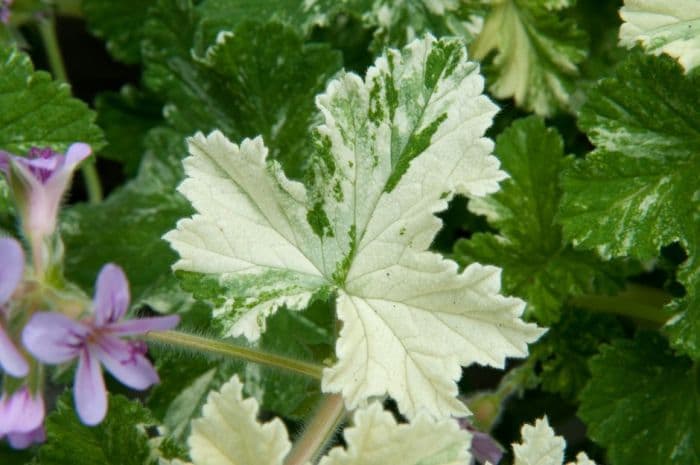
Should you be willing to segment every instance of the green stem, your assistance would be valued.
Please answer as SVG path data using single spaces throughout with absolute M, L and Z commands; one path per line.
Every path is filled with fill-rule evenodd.
M 325 397 L 316 413 L 300 438 L 295 444 L 292 450 L 285 460 L 284 465 L 303 465 L 309 463 L 314 463 L 318 458 L 332 438 L 340 424 L 344 420 L 346 413 L 342 396 L 338 394 L 334 394 Z
M 40 33 L 51 71 L 55 78 L 66 83 L 69 82 L 59 45 L 56 32 L 55 19 L 52 13 L 49 13 L 47 17 L 39 20 L 38 24 Z
M 62 56 L 56 31 L 55 17 L 51 11 L 46 18 L 39 20 L 38 25 L 40 33 L 47 57 L 48 62 L 54 78 L 65 83 L 69 83 L 68 77 Z M 86 162 L 81 165 L 81 170 L 85 183 L 89 201 L 94 204 L 101 202 L 103 195 L 100 180 L 94 162 Z
M 81 171 L 85 184 L 89 202 L 92 204 L 99 204 L 103 198 L 103 194 L 100 179 L 94 162 L 88 160 L 81 165 Z
M 318 365 L 246 347 L 236 345 L 223 341 L 185 333 L 177 331 L 165 331 L 148 333 L 146 339 L 153 342 L 176 346 L 201 352 L 272 366 L 321 380 L 323 367 Z
M 513 395 L 524 390 L 535 386 L 532 384 L 533 376 L 533 364 L 526 362 L 512 369 L 506 373 L 495 390 L 476 393 L 465 400 L 468 407 L 473 413 L 472 423 L 480 429 L 484 431 L 490 431 L 499 420 L 503 412 L 505 401 Z
M 653 323 L 657 325 L 664 325 L 670 316 L 661 309 L 671 299 L 670 295 L 660 290 L 639 285 L 631 284 L 623 291 L 613 296 L 599 295 L 586 295 L 572 298 L 569 302 L 573 305 L 594 311 L 621 315 Z

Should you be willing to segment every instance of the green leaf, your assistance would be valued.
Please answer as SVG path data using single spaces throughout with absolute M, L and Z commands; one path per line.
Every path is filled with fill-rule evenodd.
M 553 2 L 540 2 L 524 0 L 493 0 L 491 10 L 485 19 L 483 28 L 471 46 L 472 55 L 481 61 L 494 53 L 492 64 L 485 69 L 490 82 L 489 89 L 497 99 L 514 98 L 517 105 L 541 115 L 549 116 L 561 109 L 570 110 L 570 99 L 575 86 L 575 80 L 579 74 L 579 65 L 587 55 L 587 36 L 572 19 L 567 17 L 567 11 L 552 10 Z M 566 6 L 566 2 L 558 2 L 562 8 Z
M 685 465 L 698 462 L 700 458 L 700 399 L 698 366 L 684 357 L 675 357 L 665 341 L 658 335 L 642 333 L 633 340 L 619 340 L 603 348 L 600 355 L 591 360 L 592 381 L 581 394 L 582 403 L 578 415 L 587 423 L 589 433 L 593 440 L 607 447 L 611 465 Z
M 230 378 L 235 371 L 240 371 L 241 367 L 236 364 L 210 361 L 199 357 L 193 358 L 185 357 L 180 354 L 176 356 L 166 354 L 158 360 L 158 372 L 163 381 L 154 389 L 149 397 L 148 405 L 166 428 L 169 436 L 181 444 L 190 432 L 190 423 L 192 419 L 199 415 L 209 392 L 218 388 Z
M 105 263 L 114 262 L 123 267 L 130 281 L 133 301 L 137 301 L 171 281 L 170 267 L 176 257 L 160 236 L 170 229 L 177 219 L 191 210 L 186 201 L 173 190 L 182 176 L 180 158 L 184 151 L 184 142 L 176 132 L 168 129 L 155 129 L 149 135 L 146 142 L 147 150 L 138 177 L 110 195 L 104 202 L 96 205 L 81 204 L 65 209 L 61 223 L 61 232 L 66 248 L 66 275 L 85 289 L 91 289 L 98 271 Z
M 117 1 L 105 0 L 83 0 L 81 5 L 90 31 L 98 37 L 105 39 L 107 49 L 115 59 L 130 64 L 140 63 L 141 58 L 141 42 L 145 20 L 150 7 L 156 4 L 156 0 L 121 0 Z
M 460 365 L 479 363 L 502 367 L 506 356 L 525 356 L 528 344 L 543 331 L 518 319 L 524 307 L 522 300 L 500 296 L 500 269 L 475 264 L 458 274 L 457 264 L 427 250 L 442 223 L 432 214 L 445 209 L 454 192 L 474 197 L 495 191 L 504 176 L 491 152 L 492 142 L 482 137 L 495 112 L 495 106 L 482 94 L 483 82 L 474 63 L 467 61 L 465 43 L 454 39 L 436 40 L 431 35 L 400 50 L 390 50 L 370 68 L 364 81 L 354 74 L 342 74 L 315 100 L 326 122 L 315 130 L 316 147 L 306 185 L 287 179 L 278 162 L 268 162 L 268 152 L 261 138 L 243 140 L 240 145 L 233 144 L 219 131 L 190 138 L 190 156 L 185 162 L 187 177 L 179 188 L 193 204 L 198 214 L 178 222 L 177 228 L 164 236 L 181 256 L 175 267 L 194 291 L 215 296 L 215 318 L 227 326 L 227 334 L 257 340 L 265 329 L 265 320 L 282 306 L 302 311 L 314 297 L 336 293 L 336 309 L 343 326 L 336 347 L 337 363 L 324 371 L 323 392 L 342 392 L 350 409 L 372 396 L 388 394 L 397 400 L 401 412 L 413 416 L 422 410 L 437 415 L 466 411 L 456 397 Z
M 528 303 L 527 314 L 542 324 L 550 325 L 559 319 L 561 307 L 569 297 L 586 293 L 615 290 L 621 283 L 615 267 L 602 262 L 592 253 L 575 251 L 563 241 L 561 228 L 555 220 L 561 195 L 559 184 L 560 171 L 571 161 L 563 156 L 563 141 L 556 130 L 545 127 L 543 120 L 535 116 L 519 120 L 498 136 L 495 151 L 510 179 L 503 182 L 501 191 L 486 197 L 474 199 L 468 205 L 472 212 L 486 216 L 490 224 L 498 229 L 500 234 L 477 233 L 468 240 L 460 240 L 455 247 L 456 258 L 463 264 L 476 262 L 493 264 L 503 268 L 503 285 L 506 292 L 523 298 Z
M 614 339 L 624 336 L 623 326 L 613 317 L 576 308 L 572 308 L 562 314 L 562 319 L 551 327 L 545 335 L 531 347 L 531 352 L 527 362 L 534 365 L 542 387 L 545 391 L 559 394 L 573 403 L 578 399 L 579 394 L 591 377 L 588 362 L 591 357 L 597 354 L 601 345 Z
M 313 97 L 322 91 L 326 82 L 340 67 L 340 55 L 324 44 L 304 44 L 302 38 L 292 30 L 279 24 L 243 23 L 231 34 L 223 34 L 206 52 L 205 56 L 194 58 L 192 50 L 199 21 L 199 15 L 187 1 L 163 0 L 156 16 L 149 23 L 145 52 L 147 63 L 145 77 L 147 85 L 167 101 L 166 118 L 181 133 L 190 134 L 196 131 L 210 131 L 217 128 L 229 137 L 236 139 L 262 134 L 268 142 L 272 157 L 281 161 L 291 177 L 299 177 L 309 152 L 309 138 L 308 129 L 315 117 Z
M 335 322 L 333 311 L 328 302 L 320 301 L 314 303 L 303 313 L 282 309 L 270 317 L 267 322 L 267 329 L 256 345 L 263 350 L 297 359 L 314 362 L 320 365 L 333 356 L 335 337 Z M 265 410 L 271 411 L 283 417 L 302 420 L 311 414 L 320 399 L 320 387 L 317 380 L 276 369 L 267 368 L 261 365 L 247 364 L 244 373 L 246 391 L 255 396 Z
M 419 36 L 429 33 L 439 36 L 453 35 L 471 40 L 479 29 L 478 22 L 480 15 L 484 13 L 484 8 L 480 5 L 471 5 L 479 2 L 461 2 L 457 0 L 349 0 L 347 8 L 362 18 L 364 24 L 374 29 L 374 40 L 371 46 L 372 50 L 378 53 L 388 46 L 404 46 Z
M 63 151 L 71 144 L 78 141 L 90 144 L 95 151 L 104 145 L 103 135 L 98 127 L 94 124 L 95 114 L 82 102 L 71 97 L 69 86 L 52 80 L 48 73 L 41 71 L 34 71 L 31 61 L 27 55 L 12 48 L 0 48 L 0 136 L 0 148 L 16 154 L 23 154 L 31 147 L 49 147 L 57 151 Z
M 99 152 L 101 157 L 121 162 L 124 166 L 124 170 L 128 176 L 133 176 L 137 171 L 145 150 L 144 140 L 148 131 L 154 127 L 162 123 L 162 105 L 144 92 L 129 85 L 125 85 L 119 92 L 103 92 L 96 98 L 95 103 L 98 114 L 97 123 L 104 130 L 108 145 Z
M 227 0 L 204 0 L 196 7 L 203 19 L 201 31 L 204 39 L 210 43 L 215 37 L 215 31 L 230 31 L 236 29 L 241 23 L 253 21 L 282 23 L 297 31 L 303 36 L 307 36 L 314 27 L 328 25 L 339 12 L 346 10 L 345 1 L 331 0 L 312 0 L 308 1 L 292 0 L 238 0 L 234 2 Z
M 657 256 L 660 247 L 679 241 L 689 256 L 679 276 L 688 296 L 685 301 L 673 303 L 670 310 L 680 311 L 670 323 L 673 344 L 696 357 L 700 357 L 700 307 L 694 305 L 698 283 L 698 213 L 700 209 L 700 185 L 695 174 L 700 168 L 700 133 L 697 128 L 700 114 L 694 100 L 700 97 L 700 73 L 685 74 L 674 60 L 665 56 L 651 57 L 636 53 L 619 67 L 614 78 L 604 80 L 591 91 L 587 104 L 583 107 L 579 123 L 597 148 L 565 173 L 562 180 L 564 192 L 560 214 L 565 236 L 577 246 L 596 249 L 603 257 L 630 255 L 646 260 Z
M 656 55 L 664 53 L 677 59 L 687 72 L 700 64 L 700 54 L 698 50 L 700 46 L 700 4 L 692 0 L 677 0 L 673 2 L 662 0 L 625 0 L 625 5 L 620 10 L 620 15 L 624 22 L 620 29 L 620 44 L 631 48 L 639 43 L 648 53 Z
M 43 465 L 149 465 L 157 463 L 145 429 L 155 423 L 150 413 L 136 401 L 131 401 L 121 396 L 110 396 L 108 415 L 102 423 L 95 427 L 89 427 L 82 424 L 72 406 L 72 393 L 66 392 L 59 399 L 55 411 L 48 416 L 45 423 L 47 435 L 47 442 L 39 448 L 38 461 Z

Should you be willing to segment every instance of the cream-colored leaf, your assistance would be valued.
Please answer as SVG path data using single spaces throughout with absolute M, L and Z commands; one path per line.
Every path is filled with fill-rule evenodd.
M 518 105 L 541 115 L 548 116 L 560 109 L 570 109 L 570 97 L 574 87 L 573 80 L 579 73 L 578 65 L 586 56 L 586 37 L 573 21 L 565 21 L 550 10 L 568 6 L 568 2 L 546 2 L 523 0 L 493 0 L 491 9 L 486 17 L 483 28 L 471 46 L 475 58 L 481 60 L 495 52 L 493 59 L 493 73 L 489 88 L 497 98 L 513 98 Z
M 242 385 L 235 375 L 231 380 L 222 387 L 219 392 L 211 392 L 204 407 L 202 417 L 192 422 L 192 431 L 188 441 L 191 457 L 194 465 L 282 465 L 284 459 L 291 448 L 286 429 L 282 421 L 277 418 L 267 423 L 262 424 L 257 420 L 259 406 L 254 398 L 242 399 Z
M 549 425 L 547 418 L 537 419 L 534 425 L 525 424 L 521 429 L 522 443 L 518 444 L 513 444 L 513 449 L 515 457 L 514 465 L 562 465 L 564 458 L 564 453 L 566 445 L 565 441 L 561 436 L 557 436 Z M 571 462 L 567 465 L 597 465 L 593 461 L 588 458 L 585 453 L 578 453 L 576 462 Z
M 543 330 L 519 320 L 524 302 L 499 295 L 500 275 L 496 268 L 474 266 L 460 274 L 455 263 L 427 251 L 442 223 L 434 214 L 445 209 L 455 193 L 475 198 L 498 190 L 498 183 L 506 177 L 492 153 L 493 142 L 483 136 L 497 109 L 485 95 L 478 65 L 468 60 L 464 42 L 427 36 L 399 50 L 387 50 L 362 78 L 350 73 L 340 75 L 316 101 L 324 121 L 315 131 L 315 152 L 311 155 L 306 185 L 288 180 L 277 164 L 266 160 L 267 152 L 260 139 L 245 140 L 238 147 L 216 131 L 207 137 L 198 135 L 190 140 L 191 157 L 186 160 L 187 178 L 180 189 L 199 212 L 191 218 L 179 221 L 177 229 L 165 236 L 182 257 L 175 267 L 180 273 L 184 287 L 217 303 L 216 318 L 229 326 L 229 333 L 256 339 L 265 326 L 265 318 L 281 305 L 300 310 L 316 295 L 338 294 L 337 310 L 344 327 L 336 347 L 337 363 L 324 372 L 323 391 L 342 392 L 349 407 L 354 408 L 373 396 L 389 394 L 396 399 L 403 414 L 413 416 L 423 411 L 435 417 L 466 412 L 456 397 L 461 365 L 479 363 L 502 367 L 506 356 L 526 356 L 528 343 L 537 339 Z
M 442 415 L 466 414 L 469 410 L 456 399 L 457 387 L 455 383 L 461 377 L 461 366 L 476 363 L 503 368 L 506 356 L 527 356 L 527 344 L 537 339 L 544 331 L 533 324 L 526 324 L 519 318 L 524 308 L 522 300 L 500 296 L 500 268 L 475 264 L 458 274 L 456 264 L 431 253 L 418 254 L 407 252 L 397 264 L 370 272 L 356 275 L 351 270 L 346 290 L 338 299 L 338 315 L 344 324 L 335 350 L 339 359 L 336 365 L 324 371 L 323 390 L 342 393 L 349 408 L 355 408 L 367 397 L 388 394 L 396 400 L 402 413 L 411 417 L 422 411 Z
M 633 47 L 638 43 L 649 53 L 656 55 L 664 53 L 677 59 L 687 72 L 700 64 L 700 0 L 625 0 L 625 4 L 619 12 L 624 22 L 620 29 L 620 44 L 629 48 Z
M 469 465 L 471 458 L 468 452 L 471 440 L 471 434 L 465 430 L 460 430 L 455 420 L 449 419 L 434 421 L 423 415 L 417 417 L 409 424 L 397 424 L 393 416 L 388 412 L 384 411 L 379 403 L 375 402 L 368 407 L 357 411 L 354 416 L 353 426 L 345 429 L 345 440 L 348 448 L 337 447 L 332 449 L 327 456 L 322 458 L 318 465 L 416 465 L 420 464 L 441 465 Z

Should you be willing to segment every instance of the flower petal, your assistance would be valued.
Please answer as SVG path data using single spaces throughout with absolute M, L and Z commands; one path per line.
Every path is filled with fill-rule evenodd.
M 115 322 L 122 318 L 128 307 L 130 299 L 129 286 L 126 276 L 119 266 L 112 264 L 108 264 L 103 267 L 98 275 L 94 300 L 95 322 L 96 326 L 101 327 L 107 324 Z
M 29 371 L 29 366 L 25 359 L 16 347 L 3 328 L 0 324 L 0 368 L 10 375 L 19 378 L 26 376 Z
M 131 388 L 139 390 L 145 389 L 160 381 L 157 373 L 149 361 L 144 355 L 146 348 L 145 344 L 134 341 L 123 341 L 116 337 L 108 335 L 102 335 L 96 345 L 92 345 L 91 348 L 109 372 L 122 383 Z
M 74 170 L 79 163 L 89 156 L 92 152 L 91 147 L 87 144 L 80 142 L 70 145 L 65 154 L 65 160 L 62 169 Z
M 97 356 L 89 348 L 81 351 L 75 378 L 74 393 L 74 399 L 77 412 L 83 423 L 92 426 L 100 423 L 105 417 L 107 410 L 107 394 L 99 362 Z
M 490 463 L 496 465 L 501 461 L 504 453 L 502 447 L 489 435 L 480 431 L 473 430 L 472 435 L 471 448 L 470 450 L 475 459 L 481 463 Z
M 0 150 L 0 171 L 1 171 L 7 176 L 9 176 L 10 162 L 10 161 L 14 155 L 11 154 L 7 152 Z
M 42 443 L 47 439 L 43 425 L 32 431 L 27 433 L 12 433 L 8 434 L 8 442 L 13 449 L 25 449 L 36 443 Z
M 177 315 L 171 315 L 169 316 L 144 318 L 118 322 L 108 325 L 109 332 L 112 334 L 124 336 L 128 335 L 143 334 L 152 331 L 163 331 L 173 329 L 179 322 L 181 318 Z
M 0 238 L 0 257 L 2 257 L 2 263 L 0 263 L 0 307 L 8 301 L 20 282 L 22 278 L 24 266 L 24 254 L 21 246 L 19 242 L 12 238 Z
M 63 315 L 56 313 L 41 312 L 33 315 L 32 319 L 25 325 L 22 334 L 22 342 L 29 352 L 42 362 L 49 364 L 57 364 L 66 362 L 78 356 L 85 344 L 85 340 L 91 332 L 90 328 Z
M 10 395 L 4 394 L 0 400 L 0 436 L 12 433 L 27 433 L 32 431 L 39 427 L 43 423 L 45 411 L 44 403 L 43 399 L 40 395 L 35 397 L 31 395 L 26 387 L 22 387 Z

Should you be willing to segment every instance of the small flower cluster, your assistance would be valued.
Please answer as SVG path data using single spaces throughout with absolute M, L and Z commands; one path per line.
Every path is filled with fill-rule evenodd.
M 72 145 L 64 155 L 45 149 L 31 149 L 26 158 L 0 151 L 0 170 L 5 174 L 20 212 L 24 234 L 30 245 L 33 261 L 32 268 L 25 267 L 25 254 L 20 242 L 12 238 L 0 238 L 0 369 L 5 373 L 0 400 L 0 438 L 6 438 L 12 447 L 23 448 L 44 440 L 43 422 L 45 413 L 41 364 L 61 364 L 78 359 L 74 387 L 74 398 L 78 415 L 85 424 L 94 425 L 103 421 L 107 411 L 107 394 L 101 368 L 101 364 L 117 379 L 130 388 L 143 390 L 160 381 L 146 355 L 145 343 L 127 337 L 175 327 L 180 319 L 176 316 L 155 317 L 123 321 L 130 302 L 129 284 L 123 270 L 114 264 L 106 264 L 99 273 L 92 302 L 86 305 L 88 312 L 68 315 L 60 311 L 44 311 L 52 304 L 42 297 L 42 289 L 52 286 L 44 280 L 46 263 L 56 259 L 45 246 L 47 239 L 54 235 L 60 203 L 75 169 L 91 152 L 89 145 L 77 143 Z

